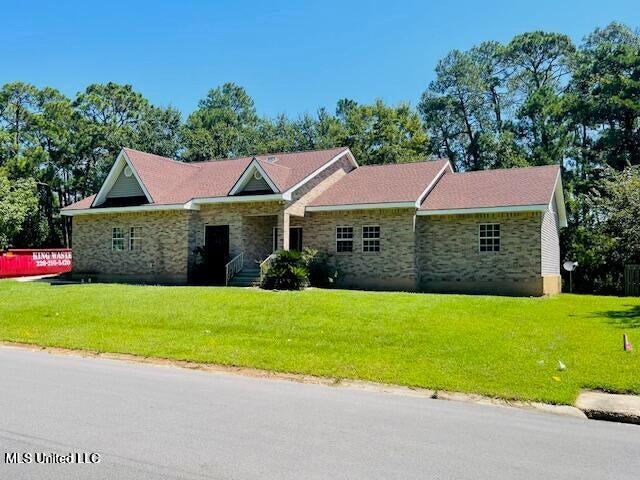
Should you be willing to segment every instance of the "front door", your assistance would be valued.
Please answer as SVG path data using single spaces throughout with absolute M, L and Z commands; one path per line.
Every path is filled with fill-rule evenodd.
M 289 237 L 290 250 L 302 251 L 302 231 L 303 233 L 302 227 L 291 227 Z
M 229 260 L 229 225 L 220 225 L 218 226 L 205 226 L 205 249 L 207 257 L 206 262 L 210 280 L 214 283 L 222 285 L 225 281 L 225 266 Z

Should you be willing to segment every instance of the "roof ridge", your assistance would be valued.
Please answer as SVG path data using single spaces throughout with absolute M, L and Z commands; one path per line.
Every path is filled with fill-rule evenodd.
M 273 166 L 289 170 L 290 171 L 292 170 L 291 167 L 287 167 L 283 165 L 281 165 L 277 163 L 272 163 L 266 160 L 263 160 L 256 157 L 254 157 L 258 163 L 263 164 L 270 166 Z
M 271 152 L 259 154 L 255 154 L 254 156 L 271 156 L 280 155 L 297 154 L 302 153 L 321 152 L 333 150 L 345 150 L 349 148 L 344 146 L 339 146 L 337 147 L 333 147 L 321 149 L 301 150 L 294 151 L 288 152 Z
M 439 159 L 427 160 L 423 160 L 411 162 L 390 163 L 382 164 L 371 164 L 361 165 L 357 170 L 364 168 L 386 167 L 391 166 L 399 166 L 412 165 L 429 163 L 433 163 L 443 161 L 448 162 L 449 160 L 445 158 L 437 158 Z
M 551 164 L 549 165 L 539 165 L 520 167 L 503 168 L 478 170 L 458 172 L 453 172 L 452 175 L 459 175 L 478 174 L 494 172 L 511 171 L 518 171 L 535 169 L 550 168 L 560 168 L 560 165 Z
M 334 147 L 330 148 L 313 150 L 303 150 L 288 152 L 271 152 L 254 154 L 250 155 L 246 155 L 235 157 L 223 157 L 215 158 L 193 162 L 189 162 L 195 164 L 200 163 L 204 163 L 222 161 L 227 161 L 247 159 L 251 159 L 259 157 L 265 157 L 281 155 L 289 155 L 305 153 L 309 153 L 324 152 L 332 150 L 347 150 L 349 147 Z
M 191 166 L 197 166 L 192 164 L 196 162 L 187 162 L 170 158 L 165 156 L 152 153 L 126 147 L 123 147 L 123 150 L 128 151 L 130 151 L 160 158 L 160 159 L 168 161 L 182 165 Z

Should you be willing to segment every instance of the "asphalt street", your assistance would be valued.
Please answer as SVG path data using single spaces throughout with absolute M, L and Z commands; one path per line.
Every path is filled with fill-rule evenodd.
M 263 379 L 96 358 L 85 358 L 0 346 L 0 479 L 328 479 L 579 479 L 640 479 L 640 426 L 585 420 L 511 408 L 444 401 L 359 390 Z M 99 453 L 100 463 L 7 463 L 12 453 L 73 455 Z

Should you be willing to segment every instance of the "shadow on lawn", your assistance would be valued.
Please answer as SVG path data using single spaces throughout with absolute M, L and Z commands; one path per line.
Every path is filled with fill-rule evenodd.
M 601 312 L 598 312 L 597 315 L 608 319 L 607 323 L 611 324 L 620 328 L 629 329 L 640 328 L 640 305 L 631 306 L 630 304 L 626 306 L 631 307 L 626 310 L 613 310 Z

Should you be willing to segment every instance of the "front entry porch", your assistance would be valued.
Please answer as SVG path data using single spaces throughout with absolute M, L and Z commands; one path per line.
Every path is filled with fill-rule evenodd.
M 278 215 L 248 215 L 242 217 L 242 243 L 244 248 L 232 258 L 228 262 L 225 266 L 225 284 L 231 286 L 251 286 L 259 284 L 262 271 L 268 268 L 268 263 L 277 250 L 286 249 L 302 250 L 303 246 L 302 240 L 303 236 L 302 227 L 290 227 L 288 220 L 288 213 Z

